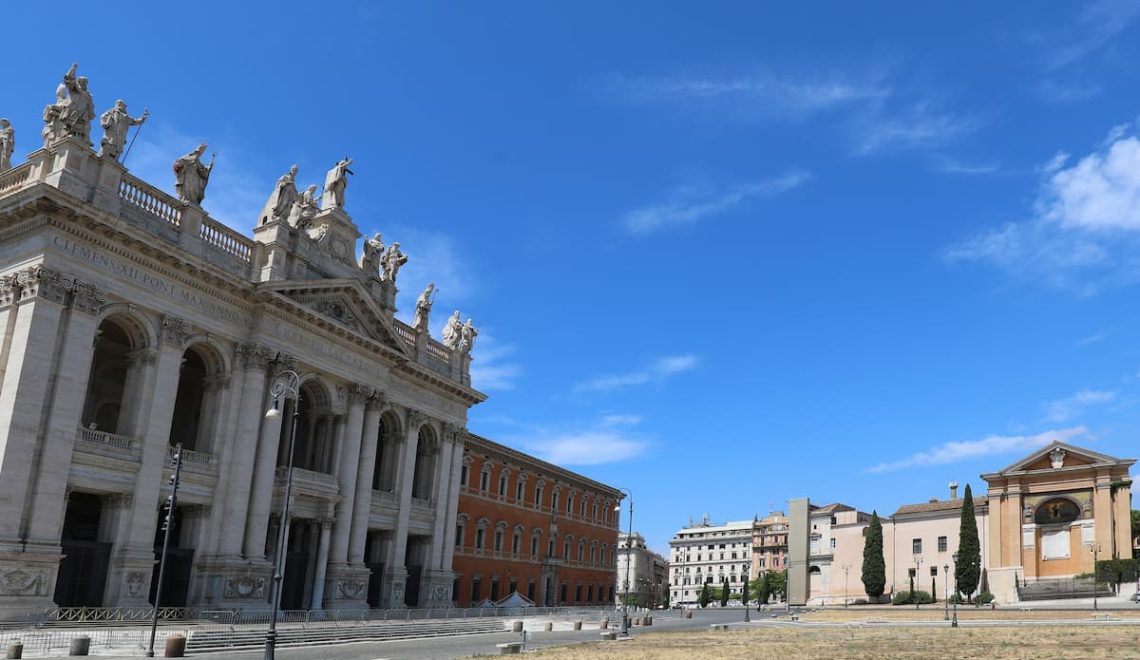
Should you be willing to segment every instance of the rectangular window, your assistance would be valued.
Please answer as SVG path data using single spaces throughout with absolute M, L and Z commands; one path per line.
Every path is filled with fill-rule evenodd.
M 559 501 L 559 497 L 560 493 L 556 491 L 552 494 L 551 509 L 556 511 L 558 509 Z
M 471 600 L 472 604 L 477 604 L 481 598 L 481 579 L 478 577 L 473 577 L 471 585 Z
M 831 537 L 830 542 L 830 548 L 835 549 L 836 547 L 836 539 Z
M 908 571 L 908 577 L 912 579 L 916 577 L 916 569 L 914 568 L 909 568 Z
M 480 491 L 486 492 L 489 488 L 489 471 L 484 471 L 481 473 L 480 484 Z
M 480 527 L 476 530 L 475 548 L 480 549 L 484 549 L 485 533 L 485 529 Z
M 461 547 L 463 542 L 464 531 L 464 527 L 461 523 L 456 526 L 455 543 L 455 547 Z
M 516 489 L 515 499 L 519 502 L 523 502 L 524 492 L 524 484 L 521 480 L 517 482 Z
M 918 538 L 912 540 L 912 554 L 922 554 L 922 539 Z
M 490 598 L 493 602 L 499 600 L 499 593 L 500 581 L 499 577 L 495 576 L 496 577 L 492 577 L 491 583 L 491 587 Z
M 513 537 L 512 542 L 512 553 L 517 554 L 520 552 L 521 540 L 521 534 L 516 533 Z
M 499 481 L 499 489 L 498 494 L 505 497 L 507 493 L 508 476 L 504 475 L 501 475 Z
M 543 494 L 543 487 L 536 487 L 535 492 L 534 504 L 535 508 L 540 508 Z
M 539 540 L 537 535 L 533 535 L 531 545 L 531 554 L 532 558 L 536 557 L 538 553 L 538 544 Z
M 947 536 L 940 536 L 937 541 L 938 545 L 938 552 L 946 552 L 948 544 L 947 543 Z
M 582 602 L 582 585 L 576 585 L 575 594 L 575 602 Z
M 529 581 L 527 589 L 527 598 L 532 601 L 535 601 L 536 593 L 536 583 L 533 581 Z
M 938 575 L 938 570 L 936 566 L 932 566 L 930 569 L 930 576 L 935 577 Z
M 461 486 L 468 486 L 469 478 L 469 470 L 468 465 L 464 464 L 461 469 Z

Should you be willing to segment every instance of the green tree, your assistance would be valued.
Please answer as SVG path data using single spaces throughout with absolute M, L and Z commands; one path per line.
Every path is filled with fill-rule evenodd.
M 933 576 L 931 577 L 932 583 L 931 595 L 932 597 L 932 602 L 937 602 L 936 580 Z
M 766 574 L 769 582 L 769 593 L 773 595 L 786 597 L 787 574 L 787 570 L 783 571 L 771 571 Z
M 1131 537 L 1134 539 L 1140 538 L 1140 510 L 1131 510 Z M 1136 549 L 1133 554 L 1134 558 L 1140 559 L 1140 549 Z
M 731 590 L 729 584 L 727 577 L 723 580 L 720 598 L 720 607 L 726 607 L 728 602 Z
M 746 609 L 749 607 L 749 581 L 744 579 L 742 588 L 741 601 Z
M 980 544 L 974 509 L 971 487 L 967 482 L 965 489 L 961 511 L 958 558 L 955 569 L 955 577 L 959 592 L 971 598 L 979 584 L 981 569 L 981 559 Z
M 865 539 L 862 570 L 862 580 L 866 593 L 873 601 L 879 599 L 884 592 L 886 580 L 885 569 L 885 561 L 883 551 L 883 535 L 881 522 L 876 511 L 873 511 Z
M 710 601 L 710 595 L 708 583 L 704 583 L 702 587 L 699 597 L 698 603 L 701 608 L 706 608 Z
M 661 592 L 660 605 L 666 608 L 668 608 L 670 604 L 670 587 L 668 583 L 663 583 L 661 586 Z

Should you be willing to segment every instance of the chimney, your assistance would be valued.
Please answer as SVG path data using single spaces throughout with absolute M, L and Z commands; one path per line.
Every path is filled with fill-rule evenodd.
M 949 484 L 950 492 L 950 497 L 952 501 L 958 499 L 957 493 L 958 483 L 955 481 L 951 481 Z

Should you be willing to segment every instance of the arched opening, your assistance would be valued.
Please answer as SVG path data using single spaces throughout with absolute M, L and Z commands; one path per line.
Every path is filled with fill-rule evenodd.
M 426 500 L 431 498 L 433 483 L 434 466 L 436 454 L 436 442 L 434 434 L 429 426 L 423 426 L 420 431 L 416 452 L 413 480 L 412 497 L 419 499 Z
M 375 463 L 373 467 L 373 473 L 372 486 L 373 490 L 393 492 L 395 488 L 395 483 L 398 446 L 399 442 L 398 433 L 399 425 L 390 414 L 381 415 L 378 432 Z
M 126 434 L 130 432 L 123 414 L 132 368 L 132 352 L 138 348 L 125 327 L 112 317 L 104 320 L 99 326 L 95 343 L 83 414 L 81 421 L 83 428 L 115 434 Z
M 82 606 L 97 607 L 102 605 L 108 565 L 112 544 L 107 541 L 107 516 L 100 496 L 86 493 L 72 493 L 69 497 L 65 516 L 61 541 L 63 556 L 60 565 L 53 600 L 59 607 L 75 607 Z
M 289 434 L 293 424 L 293 410 L 299 411 L 296 420 L 296 436 L 294 440 L 293 467 L 324 473 L 332 473 L 336 419 L 329 409 L 327 391 L 321 384 L 315 381 L 308 381 L 301 386 L 300 402 L 290 399 L 285 402 L 280 440 L 278 447 L 278 466 L 287 466 L 289 457 Z
M 211 393 L 209 383 L 210 370 L 198 349 L 191 347 L 183 354 L 169 441 L 172 446 L 180 443 L 185 449 L 199 451 L 208 450 L 211 443 L 206 427 L 208 406 Z

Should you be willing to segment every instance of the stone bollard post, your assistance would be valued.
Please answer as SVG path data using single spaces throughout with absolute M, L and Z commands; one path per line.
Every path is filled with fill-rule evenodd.
M 545 625 L 544 630 L 547 632 L 551 632 L 553 628 L 553 623 L 551 622 L 546 622 Z
M 76 637 L 71 639 L 69 647 L 69 656 L 85 656 L 89 655 L 90 645 L 90 637 L 82 636 L 80 637 Z
M 177 634 L 167 637 L 165 644 L 165 653 L 164 657 L 171 658 L 179 658 L 184 657 L 187 639 L 184 635 Z
M 606 630 L 609 626 L 609 622 L 608 618 L 601 620 L 599 627 L 602 630 Z
M 684 614 L 684 618 L 689 619 L 691 619 L 693 615 L 692 610 L 685 610 Z
M 6 656 L 7 660 L 18 660 L 22 659 L 23 645 L 21 641 L 15 641 L 9 645 Z
M 582 621 L 575 621 L 573 624 L 573 630 L 576 631 L 580 631 L 582 628 Z
M 643 620 L 642 625 L 647 626 L 651 626 L 652 624 L 652 616 L 646 616 Z
M 520 620 L 515 620 L 512 625 L 512 631 L 516 633 L 521 633 L 523 630 L 524 622 Z

